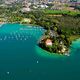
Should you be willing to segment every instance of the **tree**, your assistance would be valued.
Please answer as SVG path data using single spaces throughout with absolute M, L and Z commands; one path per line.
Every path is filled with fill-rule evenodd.
M 60 35 L 62 39 L 65 39 L 65 35 L 62 34 Z
M 54 27 L 54 31 L 57 31 L 57 27 Z

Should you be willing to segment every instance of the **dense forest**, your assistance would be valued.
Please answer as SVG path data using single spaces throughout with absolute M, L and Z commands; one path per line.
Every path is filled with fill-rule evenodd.
M 62 33 L 65 33 L 69 35 L 72 34 L 80 34 L 80 17 L 79 16 L 75 16 L 63 15 L 61 17 L 55 16 L 50 16 L 45 14 L 45 13 L 39 11 L 37 12 L 33 12 L 25 14 L 25 16 L 32 19 L 32 20 L 31 24 L 34 24 L 39 25 L 45 28 L 46 29 L 54 29 L 52 28 L 56 27 L 61 30 Z

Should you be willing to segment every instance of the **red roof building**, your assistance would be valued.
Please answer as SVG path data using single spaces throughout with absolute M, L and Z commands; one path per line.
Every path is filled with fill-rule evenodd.
M 48 39 L 45 41 L 46 46 L 52 46 L 52 40 Z

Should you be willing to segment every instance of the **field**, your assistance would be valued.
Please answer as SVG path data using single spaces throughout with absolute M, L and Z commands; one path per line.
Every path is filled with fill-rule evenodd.
M 43 11 L 47 14 L 54 14 L 52 15 L 56 14 L 59 15 L 57 14 L 61 15 L 59 14 L 65 15 L 69 15 L 73 16 L 80 15 L 80 11 L 73 11 L 61 10 L 45 10 Z

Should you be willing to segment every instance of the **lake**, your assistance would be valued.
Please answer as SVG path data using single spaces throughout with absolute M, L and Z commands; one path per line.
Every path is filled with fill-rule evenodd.
M 51 55 L 47 52 L 42 49 L 38 47 L 37 43 L 40 38 L 44 33 L 45 30 L 43 28 L 39 27 L 32 26 L 28 25 L 12 24 L 5 24 L 0 27 L 0 80 L 80 80 L 80 40 L 73 41 L 73 42 L 70 48 L 70 54 L 72 54 L 68 57 L 69 56 L 54 55 L 56 54 Z

